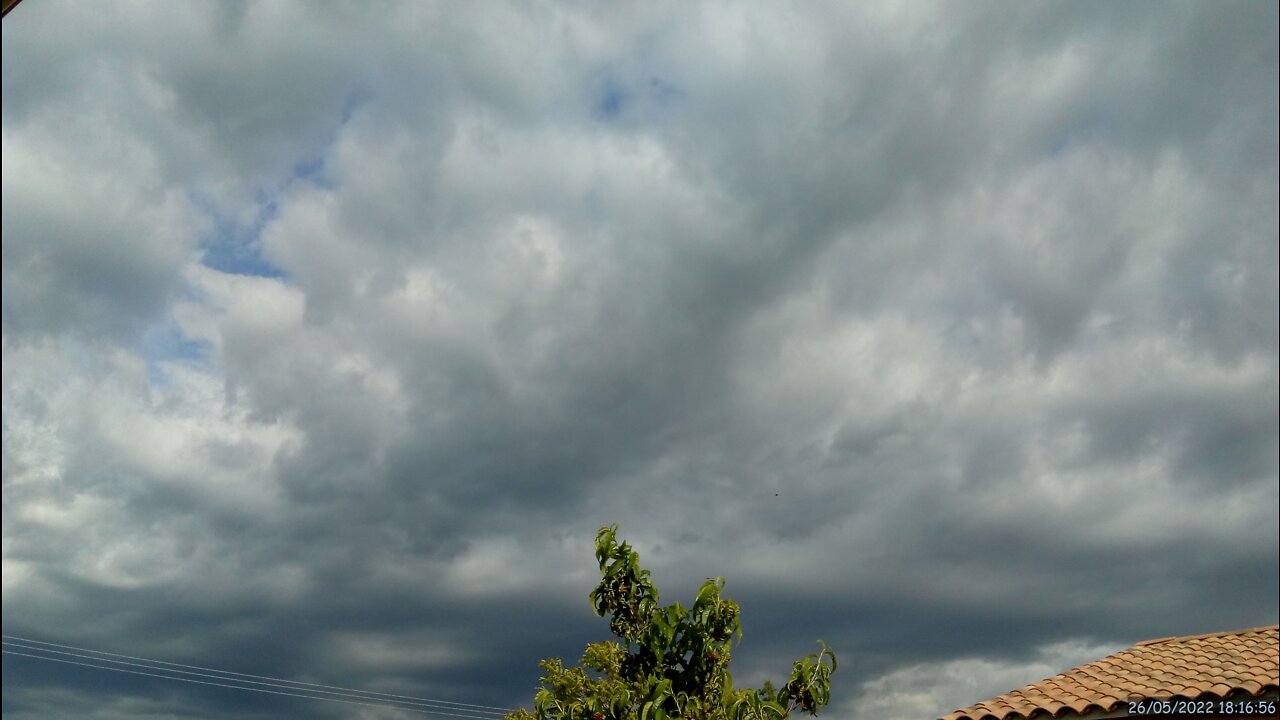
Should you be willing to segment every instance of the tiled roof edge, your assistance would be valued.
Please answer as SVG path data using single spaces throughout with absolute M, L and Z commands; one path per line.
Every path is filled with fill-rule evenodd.
M 1018 710 L 1008 707 L 995 711 L 986 706 L 989 701 L 1009 705 L 1005 697 L 1020 694 L 1022 690 L 1041 684 L 1032 683 L 1003 695 L 945 715 L 938 720 L 1023 720 L 1074 716 L 1099 710 L 1109 713 L 1123 706 L 1123 700 L 1102 703 L 1091 700 L 1082 712 L 1059 700 L 1055 700 L 1046 705 L 1040 700 L 1035 701 L 1037 706 Z M 1164 643 L 1192 641 L 1202 639 L 1261 635 L 1265 637 L 1244 641 L 1252 645 L 1258 642 L 1270 644 L 1280 630 L 1280 624 L 1244 629 L 1183 636 L 1173 636 L 1144 641 L 1095 661 L 1045 679 L 1041 683 L 1062 677 L 1066 674 L 1083 672 L 1092 676 L 1092 669 L 1124 662 L 1135 655 L 1135 650 Z M 1280 690 L 1280 684 L 1273 680 L 1257 681 L 1251 679 L 1244 683 L 1229 687 L 1224 694 L 1205 687 L 1194 694 L 1154 695 L 1149 697 L 1164 699 L 1172 698 L 1193 700 L 1211 697 L 1220 699 L 1245 696 L 1259 697 L 1269 692 Z M 1146 653 L 1138 652 L 1137 657 Z
M 1132 647 L 1141 647 L 1159 644 L 1174 641 L 1181 641 L 1219 637 L 1242 635 L 1246 634 L 1280 630 L 1280 625 L 1270 625 L 1240 630 L 1209 633 L 1195 635 L 1177 636 L 1172 636 L 1143 641 L 1137 643 Z

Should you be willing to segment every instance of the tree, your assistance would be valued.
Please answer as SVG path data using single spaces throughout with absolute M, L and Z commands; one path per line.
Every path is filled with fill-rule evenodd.
M 785 720 L 796 707 L 812 715 L 829 702 L 830 676 L 836 669 L 836 656 L 823 642 L 821 652 L 794 663 L 789 683 L 777 690 L 767 681 L 761 689 L 734 690 L 729 669 L 731 642 L 742 637 L 738 603 L 721 597 L 724 578 L 710 578 L 702 585 L 691 609 L 677 603 L 661 608 L 658 604 L 658 592 L 629 544 L 617 542 L 617 525 L 600 528 L 594 549 L 603 578 L 589 596 L 597 615 L 610 615 L 610 629 L 620 640 L 588 644 L 580 662 L 583 667 L 565 668 L 561 660 L 552 657 L 538 664 L 546 673 L 535 697 L 533 713 L 522 708 L 506 715 L 506 720 L 661 720 L 681 718 L 689 720 Z

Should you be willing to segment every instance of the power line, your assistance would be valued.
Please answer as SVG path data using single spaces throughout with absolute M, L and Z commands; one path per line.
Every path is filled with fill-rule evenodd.
M 361 696 L 375 696 L 379 699 L 386 698 L 393 702 L 410 701 L 456 707 L 445 708 L 471 712 L 470 708 L 479 708 L 477 712 L 493 715 L 510 712 L 510 708 L 474 704 L 362 690 L 355 688 L 290 680 L 273 677 L 165 661 L 37 640 L 9 635 L 0 635 L 3 639 L 67 649 L 140 661 L 152 664 L 206 671 L 223 675 L 230 675 L 286 683 L 290 685 L 272 685 L 278 687 L 287 687 L 311 692 L 348 691 L 361 694 Z M 121 662 L 104 658 L 76 655 L 106 662 Z M 220 678 L 237 682 L 253 683 L 253 680 L 239 680 L 235 678 Z M 172 670 L 154 667 L 150 669 L 164 670 L 168 672 L 185 672 L 180 670 Z M 27 647 L 23 649 L 54 652 L 58 651 Z M 308 688 L 326 688 L 330 690 L 312 690 Z M 294 688 L 293 685 L 308 686 L 303 688 Z M 203 675 L 209 677 L 221 677 L 217 675 Z M 254 683 L 269 685 L 273 683 Z M 188 673 L 198 675 L 204 673 Z M 135 663 L 120 663 L 134 665 Z M 489 713 L 484 711 L 499 711 Z
M 302 682 L 170 662 L 12 636 L 2 635 L 7 639 L 53 647 L 58 647 L 176 667 L 186 667 L 224 674 L 220 675 L 175 669 L 51 649 L 44 647 L 34 647 L 6 641 L 2 645 L 42 653 L 51 653 L 86 659 L 94 662 L 82 662 L 5 649 L 3 653 L 60 663 L 219 687 L 309 699 L 403 710 L 419 714 L 453 717 L 468 720 L 497 720 L 505 709 L 498 707 L 368 691 L 338 686 Z M 223 683 L 159 673 L 178 673 L 230 681 Z M 222 675 L 231 675 L 277 680 L 284 684 L 246 680 Z M 161 671 L 156 673 L 111 666 L 97 663 L 110 663 Z M 298 691 L 290 692 L 245 686 L 245 684 L 260 685 Z M 353 691 L 341 692 L 318 689 L 327 687 Z M 338 695 L 360 699 L 348 700 L 323 695 Z M 483 708 L 476 711 L 468 708 Z
M 374 707 L 389 708 L 427 715 L 452 715 L 449 713 L 436 713 L 418 709 L 380 703 L 372 703 L 315 696 L 256 688 L 157 674 L 61 659 L 18 652 L 10 650 L 0 650 L 5 654 L 24 656 L 49 661 L 133 674 L 234 689 L 302 698 L 316 700 L 320 700 Z
M 82 658 L 100 662 L 113 663 L 169 672 L 213 678 L 248 684 L 269 686 L 329 695 L 338 695 L 369 700 L 376 699 L 405 705 L 420 706 L 435 712 L 446 710 L 459 710 L 470 714 L 442 713 L 446 715 L 473 720 L 488 720 L 499 713 L 491 711 L 471 711 L 460 708 L 446 707 L 441 708 L 428 703 L 399 700 L 384 700 L 383 698 L 367 697 L 378 693 L 358 694 L 354 693 L 305 689 L 285 684 L 228 678 L 215 674 L 155 667 L 146 664 L 101 658 L 83 654 L 22 645 L 5 641 L 4 645 L 42 652 Z M 94 665 L 103 669 L 121 669 L 102 665 Z M 158 676 L 181 680 L 186 678 L 166 676 Z M 27 655 L 31 657 L 39 657 L 43 659 L 57 659 Z M 314 699 L 330 699 L 316 696 Z M 251 690 L 255 688 L 245 688 Z

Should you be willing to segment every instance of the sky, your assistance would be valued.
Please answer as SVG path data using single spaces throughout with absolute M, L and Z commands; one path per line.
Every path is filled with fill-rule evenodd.
M 741 603 L 744 637 L 730 666 L 739 685 L 785 680 L 792 662 L 828 643 L 840 659 L 825 717 L 848 720 L 932 718 L 1151 638 L 1256 627 L 1278 622 L 1278 19 L 1276 2 L 897 3 L 112 1 L 26 0 L 3 20 L 3 635 L 3 688 L 5 718 L 407 718 L 423 714 L 183 682 L 28 657 L 41 642 L 268 677 L 480 706 L 455 715 L 483 717 L 531 702 L 545 656 L 576 661 L 586 643 L 611 637 L 586 598 L 599 578 L 591 547 L 598 528 L 615 523 L 654 574 L 661 601 L 689 603 L 706 577 L 725 576 L 725 595 Z

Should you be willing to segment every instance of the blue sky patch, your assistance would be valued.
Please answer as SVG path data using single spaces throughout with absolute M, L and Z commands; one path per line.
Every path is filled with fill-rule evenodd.
M 592 98 L 591 116 L 597 121 L 608 122 L 638 115 L 656 120 L 660 115 L 685 97 L 685 93 L 675 84 L 656 76 L 624 77 L 612 72 L 604 72 Z
M 202 262 L 205 266 L 222 272 L 243 275 L 279 278 L 285 277 L 284 271 L 267 260 L 262 256 L 261 233 L 278 214 L 278 206 L 275 198 L 264 192 L 259 192 L 255 200 L 256 208 L 252 220 L 244 222 L 220 212 L 211 201 L 197 197 L 194 202 L 210 216 L 212 229 L 208 234 L 200 238 L 199 245 L 203 251 Z
M 295 163 L 292 169 L 292 176 L 294 180 L 301 180 L 326 189 L 335 189 L 337 184 L 325 174 L 325 162 L 323 157 L 318 155 L 305 158 Z
M 620 84 L 610 78 L 604 84 L 596 98 L 593 115 L 596 119 L 604 121 L 613 120 L 621 114 L 627 102 L 627 96 Z
M 177 363 L 201 369 L 207 366 L 211 357 L 211 345 L 207 342 L 188 338 L 171 317 L 147 330 L 142 339 L 142 354 L 145 361 L 148 383 L 154 387 L 167 385 L 168 379 L 163 366 L 167 363 Z

